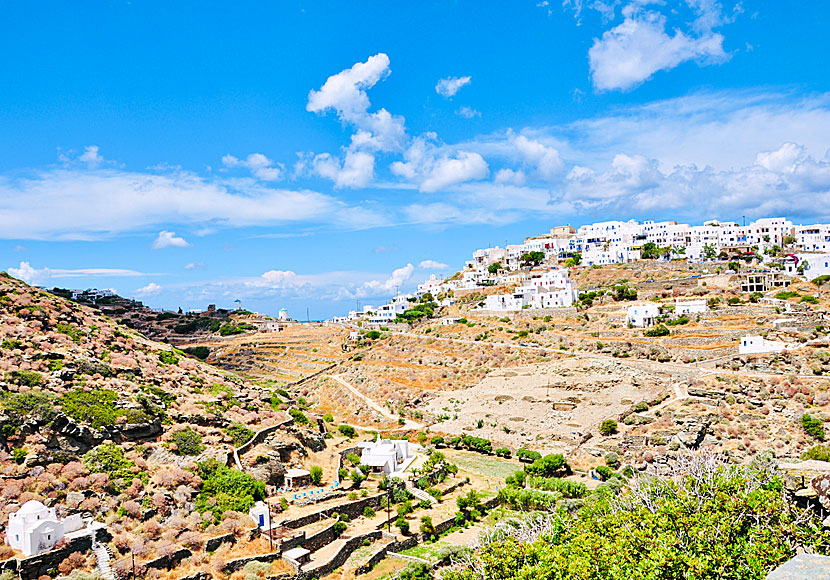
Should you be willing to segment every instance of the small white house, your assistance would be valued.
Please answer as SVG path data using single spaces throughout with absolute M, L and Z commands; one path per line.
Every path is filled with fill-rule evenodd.
M 461 319 L 460 317 L 456 317 L 448 316 L 449 317 L 444 317 L 441 321 L 442 326 L 447 326 L 457 324 Z
M 796 348 L 798 345 L 781 342 L 767 340 L 760 336 L 748 336 L 742 337 L 739 347 L 739 354 L 755 354 L 781 352 L 785 350 Z
M 255 522 L 258 527 L 263 528 L 268 528 L 270 525 L 270 517 L 268 505 L 262 501 L 257 501 L 249 511 L 249 515 Z
M 44 553 L 52 549 L 64 536 L 64 525 L 56 516 L 54 508 L 48 508 L 39 501 L 32 500 L 27 502 L 16 512 L 9 515 L 9 520 L 6 532 L 6 543 L 14 549 L 19 550 L 26 556 L 32 556 Z
M 375 442 L 359 442 L 358 447 L 362 449 L 360 463 L 368 466 L 376 471 L 381 471 L 387 475 L 399 470 L 402 468 L 407 460 L 413 457 L 409 446 L 409 442 L 405 440 L 381 440 L 379 434 Z
M 287 309 L 283 308 L 279 310 L 278 316 L 278 320 L 281 321 L 285 322 L 289 320 L 288 313 Z
M 659 315 L 659 305 L 652 303 L 636 304 L 628 307 L 626 319 L 626 323 L 636 327 L 648 327 L 654 325 L 656 317 Z
M 675 306 L 675 314 L 679 315 L 688 314 L 694 314 L 706 312 L 708 311 L 708 307 L 706 301 L 701 299 L 702 300 L 687 300 L 685 301 L 677 300 Z

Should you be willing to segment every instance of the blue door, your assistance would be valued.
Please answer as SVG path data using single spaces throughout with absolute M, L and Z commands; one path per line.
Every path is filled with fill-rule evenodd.
M 259 526 L 261 527 L 265 525 L 265 519 L 263 514 L 260 514 L 259 517 Z

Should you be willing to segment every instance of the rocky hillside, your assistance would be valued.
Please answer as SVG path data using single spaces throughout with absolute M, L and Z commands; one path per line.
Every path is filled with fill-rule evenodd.
M 10 513 L 32 498 L 57 507 L 60 515 L 79 510 L 108 523 L 117 550 L 115 568 L 126 566 L 127 552 L 135 554 L 139 565 L 184 546 L 195 553 L 189 562 L 211 567 L 214 557 L 202 551 L 205 537 L 230 532 L 241 533 L 236 549 L 244 551 L 250 526 L 242 514 L 264 491 L 264 484 L 279 484 L 225 467 L 232 460 L 232 449 L 251 439 L 257 430 L 289 421 L 290 401 L 271 390 L 210 366 L 170 346 L 150 340 L 93 309 L 31 287 L 2 273 L 0 277 L 0 516 L 1 532 Z M 279 445 L 290 450 L 273 459 L 289 465 L 312 449 L 326 445 L 313 421 L 303 426 L 284 425 Z M 15 555 L 0 541 L 0 560 Z M 282 465 L 269 471 L 283 474 Z

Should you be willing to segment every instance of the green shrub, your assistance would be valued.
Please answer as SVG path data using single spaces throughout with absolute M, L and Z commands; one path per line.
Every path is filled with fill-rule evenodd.
M 531 463 L 536 460 L 541 458 L 541 454 L 535 451 L 531 451 L 524 448 L 520 448 L 516 453 L 517 457 L 520 461 L 525 462 Z
M 239 447 L 251 440 L 255 434 L 253 430 L 244 425 L 237 423 L 233 423 L 223 431 L 231 438 L 233 446 Z
M 13 435 L 28 419 L 33 418 L 43 423 L 51 422 L 57 414 L 54 396 L 43 391 L 39 390 L 22 393 L 0 390 L 0 408 L 8 419 L 0 428 L 0 434 L 7 438 Z
M 305 414 L 301 411 L 297 409 L 292 408 L 288 411 L 290 415 L 298 425 L 305 425 L 309 424 L 309 421 Z
M 310 468 L 310 479 L 313 485 L 320 485 L 322 481 L 323 475 L 323 471 L 322 467 L 315 465 Z
M 823 445 L 817 445 L 802 453 L 801 458 L 805 460 L 816 460 L 830 462 L 830 447 Z
M 202 438 L 200 434 L 189 427 L 183 430 L 172 433 L 170 440 L 176 444 L 176 448 L 175 453 L 179 455 L 193 456 L 198 455 L 206 448 L 202 443 Z
M 167 351 L 161 351 L 158 356 L 159 360 L 164 364 L 177 364 L 178 359 L 173 352 Z
M 225 323 L 220 326 L 219 331 L 220 335 L 224 337 L 226 336 L 230 336 L 244 333 L 246 331 L 242 327 L 230 323 Z
M 366 506 L 363 512 L 363 516 L 367 518 L 371 518 L 375 517 L 376 513 L 374 509 L 370 506 Z
M 7 381 L 21 386 L 36 387 L 43 383 L 43 377 L 39 372 L 26 370 L 14 370 L 6 373 L 5 377 Z
M 333 423 L 334 419 L 332 415 L 333 414 L 328 413 L 323 415 L 323 420 L 328 423 Z
M 214 458 L 207 461 L 198 463 L 197 473 L 201 478 L 203 482 L 201 491 L 195 503 L 195 509 L 201 513 L 209 512 L 213 514 L 214 521 L 218 523 L 221 519 L 223 513 L 227 511 L 233 511 L 245 513 L 258 501 L 265 498 L 265 484 L 252 476 L 219 463 Z
M 788 300 L 792 298 L 796 298 L 802 296 L 798 292 L 794 291 L 781 291 L 774 295 L 776 299 L 783 300 Z
M 618 426 L 616 421 L 612 419 L 607 419 L 601 422 L 599 427 L 599 431 L 602 435 L 606 436 L 614 434 L 618 432 Z
M 84 335 L 84 333 L 80 329 L 70 324 L 66 323 L 57 323 L 56 328 L 57 332 L 67 335 L 71 340 L 79 345 Z
M 820 301 L 814 296 L 805 296 L 801 298 L 800 303 L 803 303 L 816 304 Z
M 644 336 L 649 337 L 659 337 L 666 336 L 670 335 L 670 331 L 665 325 L 661 324 L 653 328 L 643 332 Z
M 560 492 L 564 498 L 583 498 L 587 493 L 587 487 L 584 483 L 558 478 L 550 478 L 533 476 L 526 479 L 527 486 L 532 489 L 555 492 Z
M 61 401 L 61 406 L 64 413 L 76 421 L 89 424 L 95 429 L 114 424 L 116 418 L 124 414 L 124 410 L 115 406 L 118 396 L 117 392 L 107 389 L 97 389 L 90 391 L 75 389 L 64 394 Z
M 356 429 L 352 426 L 343 424 L 338 426 L 338 431 L 344 436 L 350 439 L 356 435 Z
M 825 436 L 825 431 L 823 426 L 823 422 L 819 419 L 811 417 L 808 413 L 804 413 L 801 418 L 801 423 L 805 432 L 810 435 L 819 440 L 824 440 Z
M 545 477 L 552 477 L 562 475 L 568 471 L 569 467 L 563 455 L 561 454 L 550 454 L 538 459 L 531 464 L 525 467 L 525 472 L 529 475 Z
M 102 444 L 86 453 L 83 457 L 83 463 L 91 473 L 106 473 L 109 477 L 112 490 L 119 492 L 129 486 L 135 477 L 147 483 L 147 474 L 138 470 L 133 462 L 125 457 L 123 451 L 117 444 Z
M 408 521 L 404 516 L 400 516 L 396 519 L 395 524 L 400 530 L 403 535 L 409 535 L 410 531 L 410 525 Z
M 14 448 L 11 455 L 13 461 L 18 464 L 22 464 L 25 461 L 27 454 L 26 450 L 22 448 Z
M 333 529 L 336 536 L 340 536 L 347 529 L 348 525 L 343 521 L 338 521 L 334 523 Z

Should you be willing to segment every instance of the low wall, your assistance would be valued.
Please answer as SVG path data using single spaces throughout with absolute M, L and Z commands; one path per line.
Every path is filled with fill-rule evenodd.
M 313 569 L 306 570 L 302 570 L 296 575 L 297 580 L 307 580 L 313 578 L 319 578 L 332 572 L 344 564 L 349 557 L 357 548 L 361 546 L 366 539 L 373 541 L 381 538 L 381 531 L 372 531 L 348 539 L 338 552 L 327 562 L 320 565 Z
M 236 544 L 236 539 L 233 533 L 229 533 L 224 535 L 213 537 L 206 540 L 205 545 L 205 552 L 212 552 L 219 548 L 222 544 L 229 543 Z
M 381 561 L 387 557 L 388 547 L 386 546 L 380 548 L 377 552 L 370 557 L 368 561 L 363 564 L 354 571 L 355 576 L 365 574 L 369 572 Z
M 255 433 L 253 437 L 247 442 L 236 449 L 238 455 L 242 456 L 254 446 L 262 442 L 270 435 L 278 430 L 282 427 L 294 423 L 294 419 L 292 418 L 272 426 L 266 427 Z
M 300 528 L 336 513 L 344 513 L 353 519 L 363 514 L 364 509 L 368 506 L 374 508 L 378 507 L 382 498 L 386 494 L 378 494 L 347 503 L 329 507 L 293 520 L 286 520 L 277 524 L 293 529 Z
M 466 313 L 471 316 L 481 316 L 508 317 L 512 319 L 531 319 L 535 317 L 567 318 L 574 317 L 578 314 L 576 307 L 562 307 L 560 308 L 526 309 L 518 311 L 473 310 Z
M 188 558 L 193 554 L 189 549 L 182 548 L 170 554 L 151 560 L 142 564 L 146 569 L 172 569 L 179 565 L 184 559 Z
M 339 536 L 334 529 L 334 523 L 333 523 L 320 531 L 310 536 L 306 537 L 305 541 L 302 543 L 302 547 L 309 550 L 310 552 L 314 552 L 336 540 Z
M 222 570 L 225 574 L 230 574 L 243 568 L 248 562 L 272 562 L 281 558 L 281 552 L 271 552 L 273 553 L 244 557 L 228 561 Z

